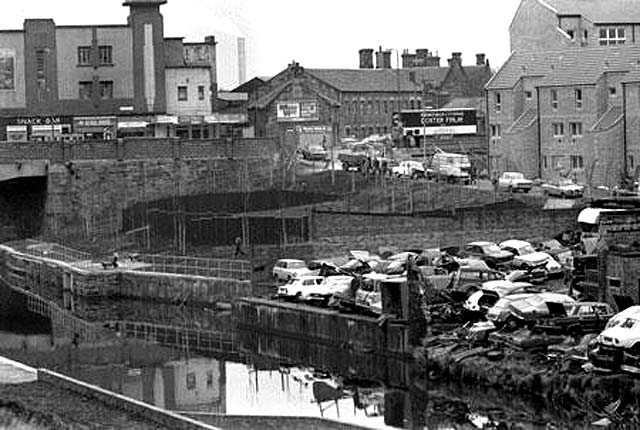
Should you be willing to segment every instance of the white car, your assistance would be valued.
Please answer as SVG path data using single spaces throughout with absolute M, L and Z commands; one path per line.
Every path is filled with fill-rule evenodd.
M 481 312 L 487 310 L 495 305 L 501 298 L 514 294 L 519 294 L 532 292 L 534 288 L 532 284 L 525 282 L 513 282 L 506 280 L 496 280 L 483 283 L 481 289 L 471 294 L 463 304 L 464 309 L 471 312 Z
M 537 252 L 529 242 L 521 240 L 507 240 L 499 244 L 499 247 L 514 254 L 513 262 L 512 264 L 515 269 L 530 268 L 543 265 L 548 274 L 559 274 L 563 272 L 562 265 L 558 262 L 549 254 L 545 252 Z
M 552 180 L 541 185 L 541 187 L 545 195 L 550 196 L 554 196 L 562 198 L 575 198 L 582 197 L 584 192 L 584 187 L 580 185 L 575 183 L 568 179 L 562 178 L 557 180 Z
M 323 279 L 321 283 L 308 289 L 304 289 L 301 293 L 299 299 L 305 301 L 326 304 L 331 297 L 335 294 L 343 294 L 350 290 L 352 282 L 354 278 L 350 276 L 337 275 L 339 276 L 329 276 Z
M 284 285 L 278 287 L 277 295 L 281 298 L 288 299 L 304 300 L 305 296 L 314 291 L 321 285 L 325 278 L 318 276 L 303 276 L 301 277 L 292 279 Z
M 272 276 L 278 281 L 286 281 L 306 275 L 312 275 L 313 273 L 307 266 L 303 260 L 293 259 L 280 259 L 275 264 L 272 271 Z
M 531 189 L 533 185 L 532 181 L 525 178 L 523 174 L 519 172 L 505 172 L 498 178 L 498 184 L 500 188 L 505 188 L 512 192 L 516 192 L 521 191 L 527 194 Z
M 418 161 L 412 160 L 403 160 L 396 166 L 392 167 L 392 173 L 394 176 L 415 178 L 424 177 L 426 171 L 422 163 Z

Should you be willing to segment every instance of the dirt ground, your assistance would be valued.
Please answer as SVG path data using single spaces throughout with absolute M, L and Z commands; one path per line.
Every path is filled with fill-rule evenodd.
M 115 429 L 142 430 L 169 430 L 169 428 L 144 420 L 140 417 L 108 406 L 95 400 L 54 386 L 43 382 L 28 383 L 13 385 L 0 385 L 0 408 L 7 409 L 14 414 L 28 422 L 36 422 L 38 426 L 33 428 L 52 430 L 66 429 L 77 430 L 102 430 Z

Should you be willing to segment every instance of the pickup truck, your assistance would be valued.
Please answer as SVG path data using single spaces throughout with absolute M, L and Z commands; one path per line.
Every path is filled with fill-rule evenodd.
M 516 172 L 503 172 L 498 181 L 498 186 L 511 192 L 519 192 L 528 193 L 531 189 L 533 185 L 532 181 L 526 179 L 522 173 Z

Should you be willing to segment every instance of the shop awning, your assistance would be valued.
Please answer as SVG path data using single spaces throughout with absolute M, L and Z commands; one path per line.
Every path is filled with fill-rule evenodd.
M 159 115 L 155 117 L 155 121 L 153 121 L 157 124 L 178 124 L 178 117 L 174 115 Z
M 20 132 L 27 132 L 27 126 L 25 125 L 9 125 L 6 127 L 6 131 L 9 132 L 19 133 Z
M 136 121 L 119 121 L 118 124 L 118 129 L 122 129 L 141 128 L 145 128 L 150 124 L 146 121 L 142 121 L 138 120 Z

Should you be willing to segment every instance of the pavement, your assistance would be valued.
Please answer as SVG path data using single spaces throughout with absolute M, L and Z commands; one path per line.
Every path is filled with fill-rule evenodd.
M 18 362 L 0 356 L 0 384 L 18 384 L 37 381 L 37 370 Z

